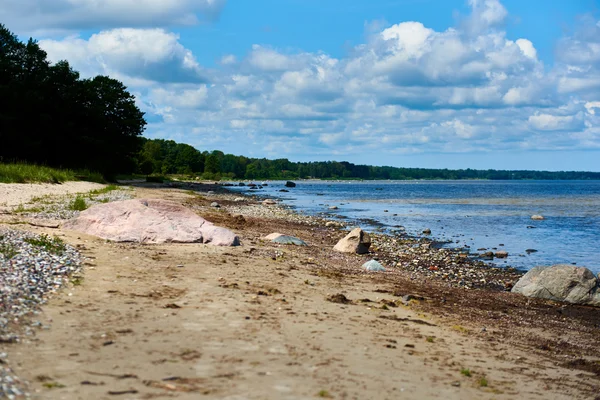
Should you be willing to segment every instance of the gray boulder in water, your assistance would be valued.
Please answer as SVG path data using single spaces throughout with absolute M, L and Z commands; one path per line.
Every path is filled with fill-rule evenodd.
M 156 199 L 133 199 L 96 205 L 80 213 L 78 217 L 68 221 L 64 224 L 64 228 L 96 236 L 105 239 L 117 242 L 134 242 L 151 244 L 160 243 L 205 243 L 220 246 L 240 246 L 239 238 L 232 231 L 214 225 L 184 206 L 171 201 Z
M 600 306 L 600 281 L 589 269 L 566 264 L 561 264 L 548 267 L 539 266 L 535 267 L 525 274 L 516 284 L 512 289 L 512 292 L 519 293 L 529 297 L 534 297 L 566 302 L 576 304 Z

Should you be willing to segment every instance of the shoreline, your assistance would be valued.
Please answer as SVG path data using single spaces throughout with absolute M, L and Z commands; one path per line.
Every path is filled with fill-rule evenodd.
M 85 370 L 100 371 L 119 365 L 115 373 L 138 373 L 140 380 L 113 384 L 126 390 L 131 386 L 141 393 L 177 393 L 180 398 L 193 398 L 203 389 L 218 397 L 239 393 L 240 385 L 261 398 L 286 398 L 281 392 L 268 392 L 250 383 L 258 371 L 272 371 L 275 382 L 288 382 L 293 392 L 312 397 L 321 389 L 330 391 L 335 398 L 348 391 L 350 398 L 382 398 L 382 387 L 393 398 L 395 376 L 409 377 L 403 387 L 407 392 L 425 399 L 444 392 L 448 398 L 546 398 L 549 392 L 556 398 L 589 398 L 600 390 L 599 309 L 527 298 L 492 287 L 468 289 L 442 277 L 460 255 L 431 248 L 425 242 L 372 234 L 373 252 L 363 256 L 332 252 L 333 245 L 347 233 L 338 227 L 327 227 L 325 219 L 306 216 L 278 206 L 264 206 L 255 195 L 236 201 L 240 195 L 214 185 L 186 184 L 180 188 L 152 185 L 134 189 L 136 197 L 157 197 L 180 202 L 216 224 L 238 232 L 244 246 L 233 248 L 187 245 L 144 245 L 112 243 L 67 231 L 27 225 L 9 226 L 39 233 L 58 234 L 90 260 L 84 269 L 80 286 L 68 285 L 43 307 L 43 316 L 53 320 L 50 330 L 41 330 L 21 344 L 1 345 L 0 352 L 7 349 L 18 373 L 30 382 L 31 391 L 48 395 L 51 390 L 66 398 L 99 398 L 114 386 L 107 377 L 111 388 L 78 384 L 85 380 L 97 382 L 98 377 L 86 375 Z M 168 374 L 205 376 L 201 365 L 232 377 L 191 385 L 175 380 L 172 387 L 191 389 L 190 397 L 150 382 L 159 382 Z M 263 241 L 264 236 L 275 231 L 305 239 L 309 247 L 284 246 Z M 152 364 L 157 360 L 174 357 L 197 346 L 204 356 L 194 359 L 196 373 L 182 368 L 190 363 L 185 357 L 175 364 Z M 365 273 L 359 265 L 376 257 L 386 266 L 386 273 Z M 330 361 L 317 375 L 293 369 L 318 363 L 312 360 Z M 475 380 L 461 375 L 460 368 L 471 368 L 478 378 L 489 379 L 489 386 L 478 386 Z M 45 374 L 66 388 L 49 389 L 34 377 Z M 457 275 L 480 279 L 470 266 L 457 270 Z M 333 294 L 344 294 L 348 304 L 330 303 Z M 507 279 L 504 273 L 494 279 L 492 268 L 481 269 L 490 274 L 488 281 Z M 229 350 L 213 345 L 216 332 Z M 364 345 L 370 349 L 365 356 L 351 353 Z M 352 371 L 356 383 L 335 371 Z M 268 350 L 276 343 L 284 347 L 272 354 Z M 326 340 L 309 332 L 319 330 Z M 234 349 L 240 361 L 231 361 Z M 198 321 L 212 328 L 203 331 Z M 438 270 L 428 268 L 436 261 Z M 143 365 L 144 373 L 133 365 Z M 153 349 L 148 355 L 141 348 Z M 427 385 L 416 384 L 425 378 Z M 115 333 L 130 329 L 128 334 Z
M 471 190 L 466 186 L 456 186 L 451 195 L 443 195 L 438 199 L 438 191 L 443 189 L 429 186 L 413 189 L 393 186 L 378 188 L 371 196 L 369 187 L 356 183 L 340 183 L 340 187 L 329 188 L 327 184 L 311 184 L 303 188 L 290 189 L 288 193 L 277 193 L 284 182 L 276 182 L 253 194 L 283 199 L 300 212 L 355 224 L 370 232 L 400 233 L 404 231 L 415 237 L 427 237 L 437 242 L 444 243 L 443 247 L 462 249 L 475 261 L 482 261 L 493 267 L 512 268 L 525 272 L 536 266 L 543 265 L 568 264 L 587 267 L 596 273 L 600 272 L 600 267 L 592 251 L 595 235 L 590 226 L 598 221 L 598 213 L 589 207 L 599 201 L 594 188 L 586 191 L 586 196 L 596 196 L 582 198 L 584 206 L 568 210 L 569 199 L 561 197 L 566 190 L 556 186 L 542 187 L 502 186 L 500 196 L 492 195 L 494 188 L 486 185 L 477 187 L 474 197 L 469 199 L 460 197 Z M 547 220 L 542 222 L 529 220 L 533 214 L 545 214 Z M 503 252 L 508 251 L 508 257 L 491 257 L 490 253 Z M 254 193 L 246 188 L 232 188 L 237 193 Z M 516 201 L 519 194 L 525 195 L 525 201 Z M 433 231 L 433 235 L 423 235 L 421 231 Z M 396 194 L 402 201 L 396 202 L 392 199 Z M 556 192 L 557 196 L 546 197 Z

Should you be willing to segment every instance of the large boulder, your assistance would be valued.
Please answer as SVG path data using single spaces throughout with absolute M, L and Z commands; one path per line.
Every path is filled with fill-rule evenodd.
M 589 269 L 566 264 L 560 264 L 549 267 L 537 266 L 532 269 L 521 278 L 512 289 L 512 292 L 519 293 L 529 297 L 534 297 L 566 302 L 576 304 L 585 304 L 589 305 L 600 306 L 600 297 L 599 280 Z
M 340 252 L 351 253 L 363 254 L 368 253 L 369 248 L 371 244 L 370 238 L 368 234 L 359 228 L 354 228 L 348 235 L 342 239 L 335 245 L 333 249 Z
M 151 244 L 162 243 L 207 243 L 220 246 L 235 246 L 240 245 L 239 238 L 231 231 L 214 225 L 184 206 L 171 201 L 156 199 L 133 199 L 96 205 L 80 213 L 78 217 L 68 221 L 64 224 L 64 228 L 100 237 L 114 242 L 135 242 Z
M 287 181 L 285 184 L 286 187 L 290 187 L 291 188 L 296 187 L 296 183 L 291 181 Z

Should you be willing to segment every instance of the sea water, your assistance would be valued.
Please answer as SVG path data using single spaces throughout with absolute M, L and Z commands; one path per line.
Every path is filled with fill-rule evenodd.
M 599 242 L 600 236 L 600 181 L 342 181 L 296 181 L 297 187 L 284 188 L 285 182 L 275 181 L 253 193 L 276 198 L 300 212 L 341 220 L 350 226 L 359 226 L 366 230 L 390 232 L 402 226 L 409 235 L 421 236 L 424 229 L 431 229 L 431 238 L 447 242 L 444 246 L 469 248 L 473 252 L 484 248 L 490 251 L 494 249 L 508 251 L 508 259 L 497 259 L 493 262 L 499 266 L 511 266 L 526 270 L 538 265 L 549 265 L 564 263 L 586 266 L 596 273 L 600 272 Z M 542 221 L 530 220 L 535 213 L 545 217 Z M 237 190 L 248 190 L 246 186 Z M 281 189 L 290 190 L 286 194 Z

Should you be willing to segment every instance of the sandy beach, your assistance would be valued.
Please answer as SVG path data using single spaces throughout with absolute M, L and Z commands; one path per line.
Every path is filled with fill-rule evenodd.
M 196 244 L 147 245 L 116 243 L 58 228 L 31 225 L 7 208 L 0 218 L 2 226 L 57 236 L 80 250 L 87 260 L 77 278 L 51 298 L 36 318 L 50 327 L 22 337 L 18 343 L 0 343 L 0 353 L 6 353 L 9 365 L 20 378 L 28 382 L 32 398 L 89 399 L 213 398 L 218 399 L 305 399 L 320 398 L 349 399 L 595 399 L 600 391 L 600 309 L 525 298 L 505 291 L 459 288 L 412 271 L 390 268 L 385 273 L 367 273 L 359 267 L 373 257 L 388 260 L 384 238 L 372 237 L 375 254 L 349 255 L 333 252 L 332 247 L 347 232 L 337 227 L 325 227 L 325 221 L 294 215 L 275 206 L 264 206 L 255 198 L 234 202 L 234 196 L 213 185 L 195 185 L 176 189 L 158 185 L 138 185 L 133 192 L 134 197 L 170 199 L 191 208 L 210 221 L 238 233 L 242 247 L 218 247 Z M 83 192 L 97 188 L 79 184 L 50 186 L 47 193 L 42 185 L 0 185 L 0 202 L 11 208 L 45 194 Z M 261 239 L 274 231 L 292 235 L 309 243 L 308 247 L 278 245 Z M 210 206 L 215 200 L 222 206 L 218 209 Z

